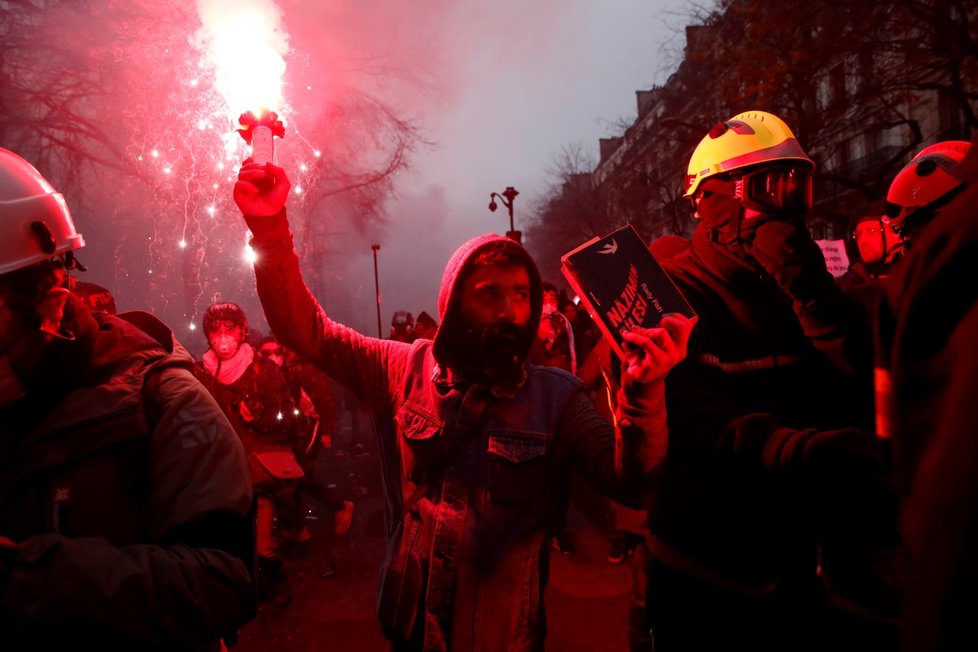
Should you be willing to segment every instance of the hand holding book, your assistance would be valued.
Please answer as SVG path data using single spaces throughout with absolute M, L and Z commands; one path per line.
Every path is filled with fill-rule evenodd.
M 629 359 L 633 342 L 624 335 L 630 332 L 647 339 L 649 330 L 657 332 L 652 342 L 668 335 L 659 324 L 668 315 L 683 315 L 687 318 L 695 318 L 695 312 L 654 257 L 637 232 L 630 224 L 606 236 L 592 239 L 562 256 L 562 271 L 619 357 L 624 361 Z
M 659 327 L 645 328 L 637 326 L 621 333 L 623 338 L 630 346 L 625 351 L 625 358 L 623 362 L 623 375 L 634 382 L 648 383 L 664 378 L 673 367 L 685 358 L 690 334 L 697 320 L 696 316 L 689 318 L 680 314 L 673 313 L 662 316 Z

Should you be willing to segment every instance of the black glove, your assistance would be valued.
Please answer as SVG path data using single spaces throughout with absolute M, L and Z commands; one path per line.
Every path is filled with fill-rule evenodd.
M 772 278 L 792 301 L 792 306 L 805 335 L 831 362 L 835 367 L 847 373 L 867 369 L 870 361 L 864 353 L 872 349 L 871 334 L 865 314 L 858 304 L 844 296 L 826 267 L 824 257 L 819 247 L 811 238 L 801 220 L 768 219 L 753 226 L 748 232 L 751 237 L 743 243 L 744 251 Z
M 778 284 L 789 297 L 804 304 L 811 300 L 820 298 L 834 287 L 834 280 L 827 270 L 822 252 L 800 220 L 767 219 L 748 231 L 751 240 L 744 242 L 744 249 Z

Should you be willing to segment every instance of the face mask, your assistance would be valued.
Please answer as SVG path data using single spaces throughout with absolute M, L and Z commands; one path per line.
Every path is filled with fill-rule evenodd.
M 232 335 L 228 334 L 217 334 L 210 341 L 211 346 L 217 356 L 221 359 L 225 360 L 231 358 L 237 353 L 240 343 L 238 339 Z

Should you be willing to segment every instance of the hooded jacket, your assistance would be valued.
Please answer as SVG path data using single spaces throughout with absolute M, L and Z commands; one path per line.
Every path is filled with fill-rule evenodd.
M 643 474 L 662 461 L 666 445 L 662 383 L 631 387 L 619 412 L 618 445 L 615 430 L 596 411 L 579 380 L 562 370 L 525 365 L 525 375 L 515 383 L 477 383 L 467 380 L 460 351 L 462 287 L 474 257 L 490 245 L 508 248 L 529 271 L 533 317 L 522 343 L 521 360 L 526 361 L 543 302 L 539 274 L 528 254 L 517 243 L 497 235 L 480 236 L 462 245 L 447 263 L 439 296 L 440 327 L 434 339 L 404 343 L 367 337 L 329 319 L 303 283 L 284 214 L 270 218 L 247 218 L 253 233 L 258 290 L 271 328 L 280 341 L 347 386 L 372 409 L 376 419 L 392 529 L 377 607 L 385 635 L 412 650 L 538 650 L 545 637 L 543 594 L 547 578 L 546 515 L 554 497 L 552 487 L 571 464 L 599 490 L 634 505 Z M 419 498 L 403 510 L 413 494 Z
M 0 533 L 18 543 L 13 549 L 0 549 L 0 626 L 4 650 L 64 649 L 86 644 L 100 650 L 183 650 L 214 649 L 254 615 L 251 563 L 251 493 L 248 469 L 240 443 L 211 397 L 191 374 L 193 360 L 162 323 L 146 313 L 127 313 L 126 319 L 96 313 L 87 332 L 95 345 L 82 363 L 66 368 L 55 359 L 45 360 L 44 384 L 4 411 L 0 419 Z

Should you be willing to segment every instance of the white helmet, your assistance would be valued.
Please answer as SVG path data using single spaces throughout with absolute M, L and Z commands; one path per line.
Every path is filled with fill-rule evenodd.
M 58 255 L 81 248 L 85 244 L 82 235 L 76 232 L 70 213 L 64 199 L 32 165 L 20 156 L 0 147 L 0 274 L 5 274 L 52 258 Z

